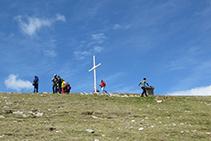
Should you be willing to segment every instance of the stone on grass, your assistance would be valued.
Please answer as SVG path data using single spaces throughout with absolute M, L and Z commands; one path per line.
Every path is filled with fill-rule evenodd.
M 145 129 L 142 127 L 138 129 L 140 130 L 138 131 L 141 131 Z
M 23 112 L 21 111 L 16 111 L 12 113 L 15 114 L 21 114 L 22 116 Z
M 2 115 L 0 115 L 0 118 L 6 118 Z
M 95 119 L 99 117 L 93 116 L 91 117 Z
M 34 113 L 34 115 L 38 117 L 42 117 L 44 114 L 45 113 L 41 113 L 37 112 L 39 113 Z
M 86 132 L 93 133 L 95 133 L 95 131 L 91 129 L 87 129 Z

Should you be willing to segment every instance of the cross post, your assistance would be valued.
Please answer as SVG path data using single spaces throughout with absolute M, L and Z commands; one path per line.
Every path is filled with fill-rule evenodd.
M 95 56 L 93 56 L 93 68 L 89 70 L 90 73 L 93 69 L 94 71 L 94 92 L 97 92 L 97 89 L 96 82 L 97 84 L 96 79 L 96 68 L 102 64 L 100 62 L 96 67 L 95 64 Z

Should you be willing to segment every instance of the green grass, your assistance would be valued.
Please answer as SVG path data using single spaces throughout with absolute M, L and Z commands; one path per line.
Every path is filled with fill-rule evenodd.
M 127 141 L 142 140 L 153 140 L 157 141 L 168 140 L 211 140 L 211 97 L 179 96 L 180 97 L 172 96 L 138 97 L 111 97 L 103 95 L 99 96 L 100 95 L 61 94 L 45 94 L 41 93 L 37 94 L 29 93 L 0 93 L 0 140 L 40 140 L 71 140 L 75 141 L 80 140 L 87 140 L 91 141 L 98 140 L 102 141 L 113 140 L 123 140 Z M 85 132 L 87 129 L 91 129 L 95 131 L 94 133 Z M 155 99 L 161 99 L 163 103 L 158 103 Z M 13 114 L 18 111 L 23 112 L 23 114 Z M 37 116 L 36 113 L 44 114 L 41 116 Z M 138 130 L 143 127 L 143 130 Z

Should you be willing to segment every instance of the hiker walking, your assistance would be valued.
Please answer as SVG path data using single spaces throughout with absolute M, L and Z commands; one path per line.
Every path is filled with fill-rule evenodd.
M 101 88 L 101 92 L 103 92 L 107 93 L 106 89 L 105 91 L 106 83 L 102 80 L 101 79 L 101 84 L 99 85 Z
M 149 85 L 146 80 L 146 78 L 142 78 L 144 79 L 138 84 L 138 89 L 141 83 L 141 87 L 143 91 L 141 95 L 142 98 L 143 96 L 144 93 L 147 98 L 148 96 L 146 93 L 146 88 L 145 84 L 149 86 Z
M 54 77 L 52 79 L 53 84 L 52 89 L 53 87 L 53 93 L 57 93 L 57 87 L 58 79 L 56 74 L 54 74 Z
M 38 89 L 39 79 L 36 75 L 33 81 L 34 91 L 34 93 L 38 93 Z

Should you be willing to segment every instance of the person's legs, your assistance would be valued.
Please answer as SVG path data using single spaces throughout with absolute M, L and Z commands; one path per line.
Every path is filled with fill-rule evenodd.
M 38 93 L 38 86 L 35 85 L 34 88 L 34 93 Z
M 146 94 L 146 89 L 145 91 L 145 96 L 148 97 L 147 92 Z
M 57 85 L 55 84 L 53 84 L 53 93 L 56 93 L 58 91 L 56 90 L 57 88 L 56 89 Z
M 101 87 L 101 91 L 103 94 L 104 88 L 104 87 Z
M 107 91 L 106 91 L 104 86 L 103 88 L 102 86 L 101 91 L 107 93 Z
M 59 92 L 61 95 L 61 85 L 59 85 Z
M 36 93 L 38 93 L 38 84 L 36 87 Z
M 142 87 L 143 92 L 142 92 L 141 96 L 142 98 L 144 93 L 147 97 L 146 92 L 146 91 L 145 87 Z
M 65 88 L 62 88 L 62 93 L 65 93 Z

